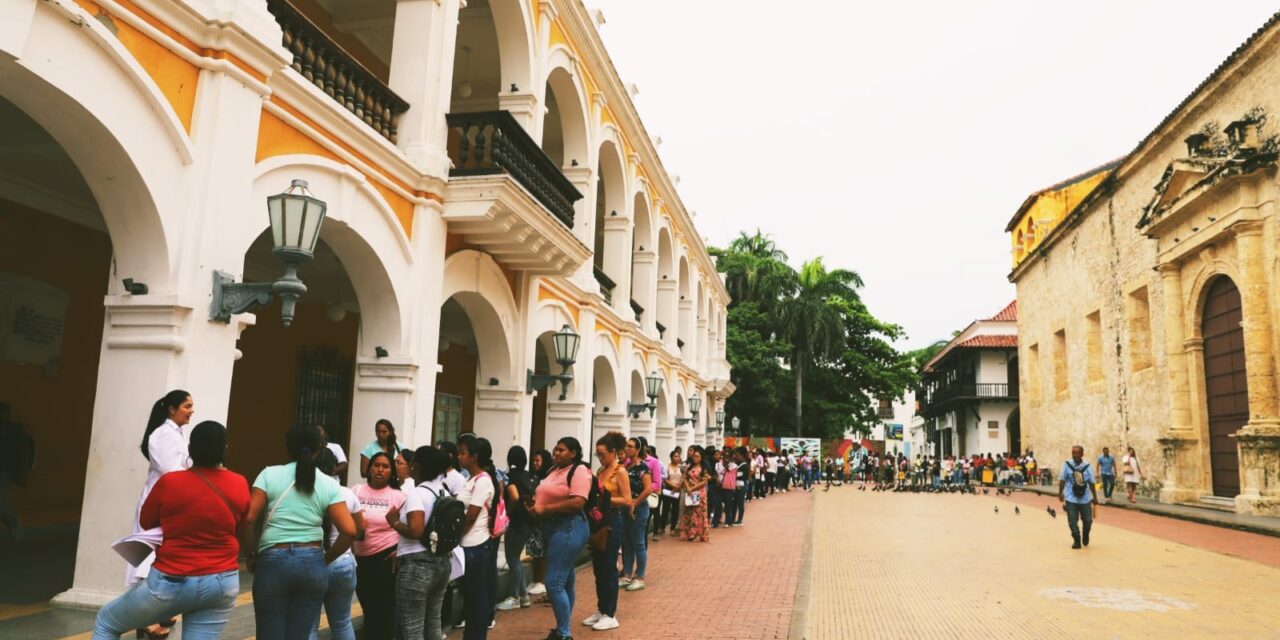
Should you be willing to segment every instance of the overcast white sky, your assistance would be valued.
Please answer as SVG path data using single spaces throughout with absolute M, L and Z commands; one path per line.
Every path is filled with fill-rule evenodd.
M 586 0 L 590 9 L 602 9 L 607 23 L 599 28 L 623 81 L 640 86 L 635 102 L 650 134 L 664 139 L 659 151 L 668 171 L 680 177 L 679 193 L 709 243 L 723 245 L 741 230 L 763 229 L 797 262 L 821 254 L 829 266 L 854 269 L 866 280 L 864 297 L 874 314 L 907 329 L 906 347 L 923 346 L 998 310 L 1014 298 L 1006 224 L 1027 194 L 1125 154 L 1280 6 L 1273 2 L 1235 0 L 1209 3 L 1144 0 L 857 2 L 842 0 Z

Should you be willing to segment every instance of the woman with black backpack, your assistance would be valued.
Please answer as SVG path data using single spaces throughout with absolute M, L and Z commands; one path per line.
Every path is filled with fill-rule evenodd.
M 466 522 L 461 542 L 465 559 L 465 571 L 463 584 L 466 606 L 464 640 L 484 640 L 493 618 L 497 589 L 496 553 L 498 542 L 493 533 L 499 503 L 502 497 L 502 485 L 498 480 L 491 460 L 492 447 L 486 438 L 469 437 L 459 439 L 457 461 L 470 474 L 459 497 L 466 507 Z
M 616 615 L 619 586 L 617 567 L 617 560 L 621 545 L 621 539 L 626 530 L 626 519 L 632 516 L 630 483 L 625 467 L 619 462 L 627 441 L 620 432 L 609 431 L 596 442 L 596 454 L 601 466 L 596 476 L 599 492 L 609 496 L 608 513 L 602 514 L 602 526 L 589 537 L 592 553 L 592 561 L 596 587 L 598 610 L 582 622 L 596 630 L 611 630 L 619 627 Z
M 574 582 L 574 563 L 585 545 L 588 537 L 588 524 L 583 511 L 591 494 L 593 477 L 589 467 L 584 463 L 582 447 L 577 438 L 565 437 L 558 441 L 551 456 L 554 466 L 537 486 L 531 511 L 541 526 L 547 562 L 546 589 L 555 617 L 556 625 L 547 636 L 547 640 L 570 640 L 570 627 L 575 591 Z
M 445 474 L 451 463 L 447 453 L 429 446 L 416 449 L 410 472 L 416 484 L 407 491 L 403 510 L 392 510 L 387 513 L 387 520 L 399 535 L 396 595 L 399 627 L 403 638 L 439 640 L 443 637 L 441 617 L 442 604 L 450 575 L 450 556 L 453 549 L 439 543 L 440 534 L 432 541 L 430 533 L 445 524 L 443 519 L 450 517 L 443 505 L 454 500 L 444 485 Z M 461 535 L 461 524 L 455 522 L 456 534 Z

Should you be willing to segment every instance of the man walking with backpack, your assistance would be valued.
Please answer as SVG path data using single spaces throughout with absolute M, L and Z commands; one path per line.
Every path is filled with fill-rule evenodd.
M 1076 444 L 1072 449 L 1072 458 L 1064 463 L 1060 473 L 1059 486 L 1059 498 L 1065 509 L 1069 526 L 1073 539 L 1072 549 L 1078 549 L 1089 544 L 1091 527 L 1096 510 L 1096 493 L 1094 489 L 1095 478 L 1088 462 L 1084 461 L 1084 451 L 1082 446 Z M 1078 520 L 1083 520 L 1083 530 L 1079 527 Z

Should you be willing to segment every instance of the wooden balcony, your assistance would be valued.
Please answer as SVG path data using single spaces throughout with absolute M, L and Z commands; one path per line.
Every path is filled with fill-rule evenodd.
M 408 109 L 409 104 L 393 92 L 386 84 L 348 53 L 334 40 L 286 0 L 267 0 L 267 7 L 281 27 L 283 34 L 282 43 L 292 56 L 292 68 L 383 137 L 395 142 L 399 117 Z
M 607 304 L 612 305 L 613 292 L 616 287 L 616 283 L 605 274 L 603 270 L 598 266 L 593 266 L 593 272 L 595 279 L 600 286 L 602 296 Z
M 453 165 L 449 177 L 508 175 L 524 188 L 556 218 L 569 228 L 574 226 L 574 203 L 583 196 L 507 111 L 447 114 L 446 118 L 449 129 L 449 154 Z
M 927 418 L 933 417 L 953 408 L 959 406 L 984 402 L 1018 402 L 1017 386 L 1001 383 L 957 382 L 921 391 L 919 395 L 920 414 Z

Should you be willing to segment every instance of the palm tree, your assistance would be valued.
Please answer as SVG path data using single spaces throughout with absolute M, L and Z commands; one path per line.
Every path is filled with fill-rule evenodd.
M 778 249 L 772 238 L 758 230 L 752 235 L 742 232 L 730 244 L 727 250 L 716 250 L 722 272 L 726 272 L 726 286 L 734 302 L 754 302 L 769 310 L 779 298 L 792 289 L 796 274 L 787 263 L 787 254 Z
M 838 352 L 844 341 L 844 317 L 839 304 L 844 300 L 857 300 L 856 289 L 864 285 L 858 273 L 843 269 L 827 270 L 819 257 L 804 264 L 798 274 L 795 295 L 783 300 L 778 312 L 778 324 L 781 336 L 793 346 L 792 364 L 796 386 L 795 419 L 797 436 L 803 436 L 802 408 L 804 368 L 819 358 L 826 358 Z

